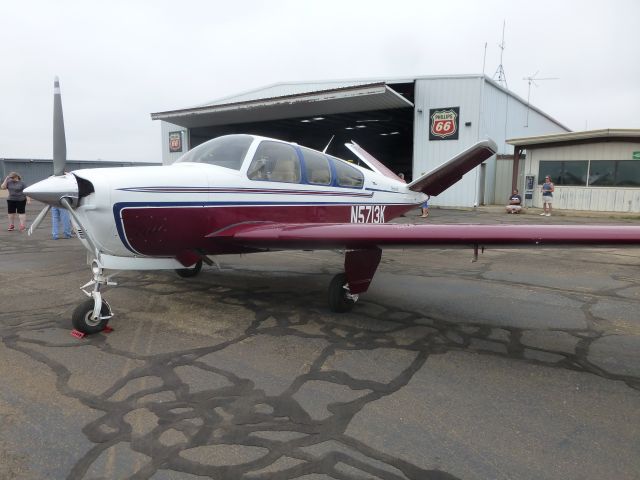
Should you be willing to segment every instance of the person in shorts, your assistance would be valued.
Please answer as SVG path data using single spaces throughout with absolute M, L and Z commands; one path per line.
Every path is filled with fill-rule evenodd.
M 539 215 L 544 216 L 551 216 L 552 210 L 552 203 L 553 199 L 554 185 L 551 181 L 551 177 L 547 175 L 543 184 L 541 188 L 543 205 L 543 212 Z
M 27 185 L 22 180 L 21 176 L 16 172 L 11 172 L 4 180 L 0 186 L 1 189 L 5 189 L 9 191 L 9 194 L 7 198 L 8 216 L 9 222 L 8 231 L 15 231 L 15 219 L 17 214 L 20 223 L 19 226 L 19 231 L 24 231 L 26 228 L 26 204 L 30 202 L 30 198 L 26 196 L 23 192 Z

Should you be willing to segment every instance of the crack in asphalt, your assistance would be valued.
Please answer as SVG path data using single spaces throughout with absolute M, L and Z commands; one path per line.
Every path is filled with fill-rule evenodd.
M 607 371 L 589 360 L 589 348 L 605 334 L 591 329 L 555 330 L 576 338 L 574 353 L 524 345 L 521 341 L 525 329 L 469 323 L 456 323 L 368 301 L 362 303 L 376 308 L 361 316 L 358 311 L 342 316 L 328 316 L 318 291 L 293 297 L 288 293 L 264 288 L 250 290 L 234 287 L 221 290 L 219 285 L 198 281 L 179 287 L 164 274 L 146 274 L 142 279 L 126 281 L 122 286 L 137 295 L 149 295 L 148 286 L 165 287 L 163 292 L 154 291 L 153 295 L 176 296 L 187 291 L 203 293 L 203 303 L 241 306 L 252 313 L 248 327 L 234 338 L 209 346 L 158 354 L 140 354 L 112 347 L 103 333 L 81 341 L 53 342 L 27 337 L 30 332 L 62 327 L 66 321 L 41 311 L 31 312 L 29 322 L 11 322 L 9 314 L 0 315 L 2 341 L 7 347 L 23 353 L 46 366 L 56 375 L 56 388 L 62 395 L 76 399 L 86 406 L 101 413 L 100 417 L 84 426 L 82 431 L 94 446 L 79 459 L 69 473 L 68 478 L 86 478 L 102 454 L 122 443 L 148 459 L 126 478 L 151 478 L 160 470 L 222 478 L 245 479 L 293 479 L 312 474 L 324 474 L 332 478 L 353 480 L 373 476 L 385 480 L 408 479 L 455 479 L 454 475 L 438 469 L 427 470 L 373 448 L 346 433 L 351 421 L 364 407 L 405 387 L 431 355 L 440 355 L 452 351 L 472 351 L 480 354 L 506 357 L 538 365 L 593 374 L 640 390 L 640 378 Z M 220 368 L 207 362 L 202 358 L 260 336 L 285 339 L 322 340 L 326 343 L 304 372 L 288 380 L 290 385 L 279 395 L 270 395 L 229 368 Z M 109 355 L 142 362 L 100 394 L 92 394 L 70 386 L 71 370 L 36 347 L 75 348 L 91 345 Z M 363 352 L 381 348 L 390 348 L 412 353 L 414 358 L 403 370 L 388 381 L 360 379 L 340 370 L 326 368 L 328 359 L 340 352 Z M 356 398 L 327 404 L 328 417 L 315 419 L 295 397 L 309 382 L 325 382 L 363 394 Z M 193 392 L 177 372 L 188 365 L 224 378 L 225 385 Z M 211 464 L 205 460 L 214 446 L 246 450 L 250 457 L 235 464 Z M 126 416 L 145 408 L 157 418 L 157 425 L 147 432 L 137 433 Z M 159 385 L 142 388 L 119 400 L 115 395 L 131 383 L 148 377 L 160 379 Z M 397 335 L 420 327 L 426 332 L 406 341 L 399 341 Z M 549 353 L 553 360 L 529 358 L 527 352 Z M 584 302 L 584 309 L 587 313 L 593 302 Z M 169 435 L 177 438 L 176 443 L 166 442 Z M 312 332 L 304 332 L 303 327 L 315 326 Z

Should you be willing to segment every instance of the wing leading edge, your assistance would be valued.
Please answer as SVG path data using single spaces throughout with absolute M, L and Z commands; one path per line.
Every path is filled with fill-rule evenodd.
M 631 246 L 640 246 L 640 226 L 564 225 L 490 225 L 468 224 L 446 225 L 380 224 L 295 224 L 273 223 L 243 223 L 212 233 L 207 238 L 224 241 L 247 247 L 278 249 L 322 249 L 351 248 L 355 249 L 377 247 L 389 248 L 418 247 L 450 248 L 478 245 L 507 247 L 572 245 L 581 246 L 622 245 Z

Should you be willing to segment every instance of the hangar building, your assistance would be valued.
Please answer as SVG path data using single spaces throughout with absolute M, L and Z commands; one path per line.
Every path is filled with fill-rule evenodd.
M 161 120 L 163 163 L 170 164 L 186 151 L 214 137 L 232 133 L 251 133 L 293 142 L 322 151 L 334 136 L 327 152 L 341 158 L 358 161 L 343 145 L 352 140 L 397 172 L 403 172 L 408 179 L 430 170 L 481 139 L 489 137 L 499 145 L 498 154 L 463 177 L 461 181 L 431 201 L 431 205 L 468 207 L 478 204 L 501 203 L 510 192 L 512 162 L 498 162 L 496 159 L 511 158 L 514 149 L 505 139 L 527 135 L 538 135 L 570 131 L 565 126 L 484 75 L 453 75 L 295 83 L 280 83 L 223 98 L 193 107 L 150 114 L 153 120 Z
M 521 180 L 525 193 L 525 204 L 535 207 L 542 207 L 540 187 L 546 175 L 550 175 L 555 187 L 553 207 L 562 209 L 640 213 L 640 129 L 605 129 L 510 139 L 506 141 L 515 148 L 515 162 L 523 164 Z M 526 159 L 522 163 L 519 159 L 526 150 Z

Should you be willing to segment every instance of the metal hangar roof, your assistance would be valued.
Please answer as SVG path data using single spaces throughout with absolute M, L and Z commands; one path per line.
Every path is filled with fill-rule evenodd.
M 325 115 L 354 112 L 413 107 L 413 103 L 387 85 L 385 81 L 371 82 L 356 82 L 325 82 L 277 84 L 225 98 L 202 105 L 189 108 L 171 111 L 152 113 L 152 120 L 162 120 L 188 128 L 219 125 L 226 125 L 245 122 L 249 113 L 253 122 L 317 115 Z

